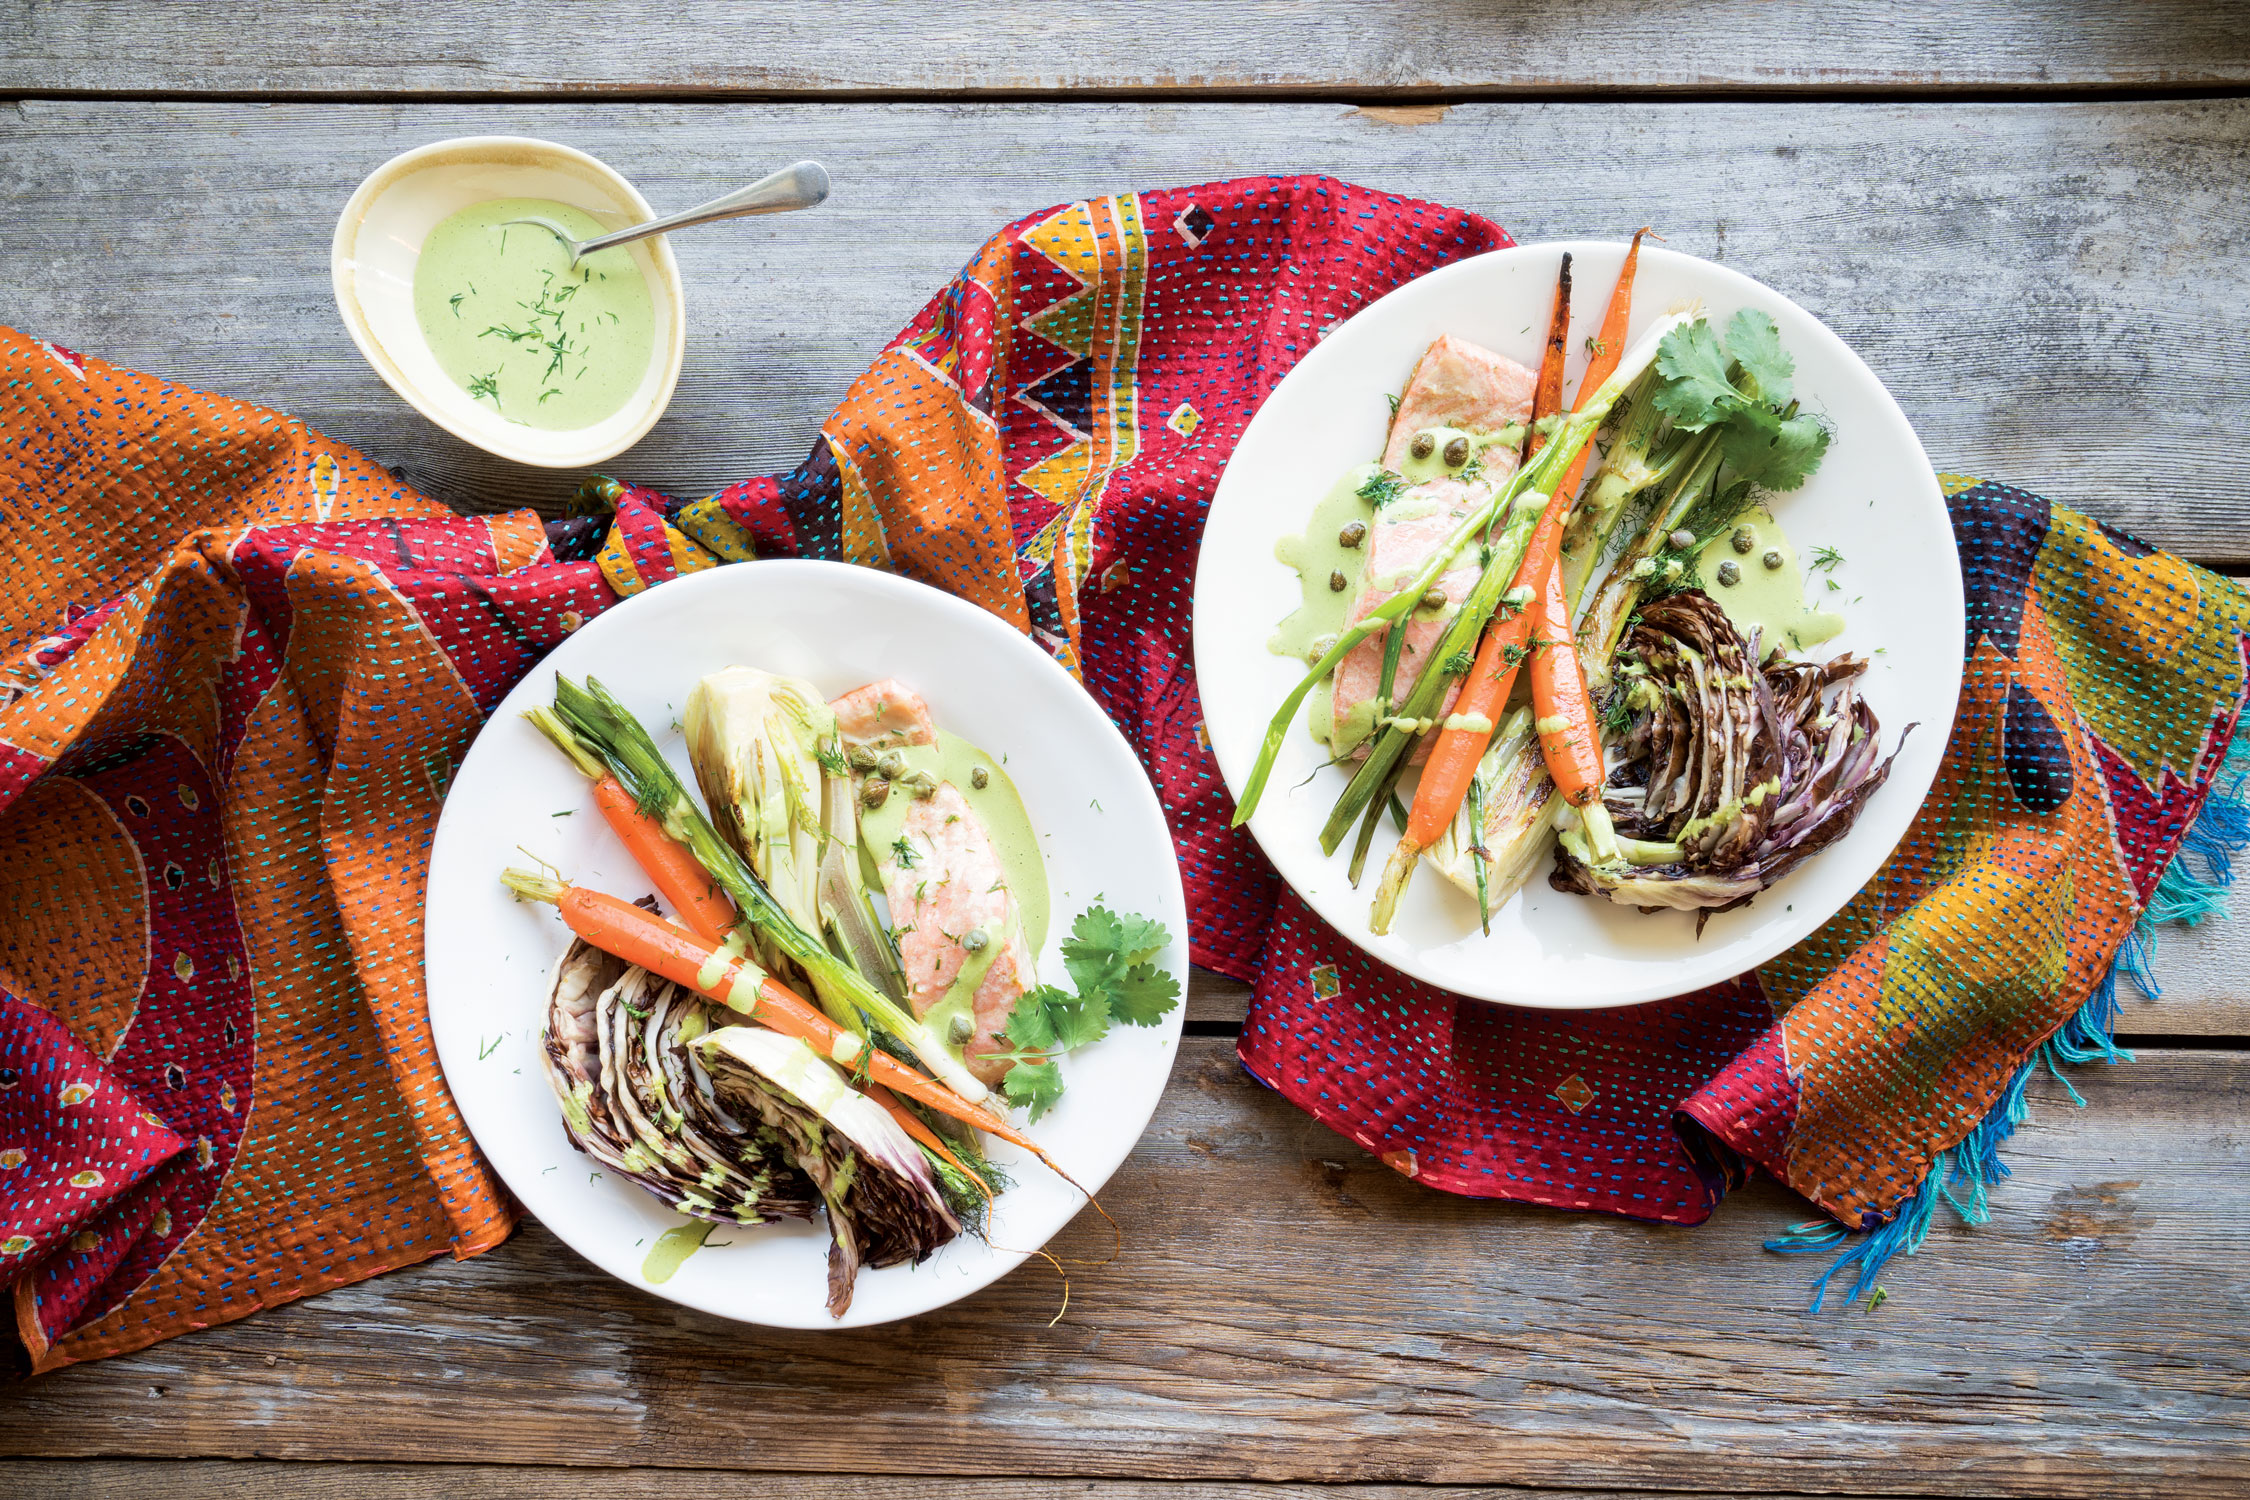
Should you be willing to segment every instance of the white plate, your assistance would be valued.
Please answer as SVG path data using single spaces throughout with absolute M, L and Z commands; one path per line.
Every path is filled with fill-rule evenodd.
M 693 787 L 673 715 L 700 675 L 737 663 L 803 676 L 829 695 L 890 675 L 922 693 L 939 724 L 1004 759 L 1047 853 L 1054 918 L 1038 972 L 1063 980 L 1058 944 L 1079 912 L 1097 899 L 1162 921 L 1175 939 L 1160 961 L 1185 984 L 1188 973 L 1184 893 L 1161 809 L 1133 752 L 1093 700 L 1045 653 L 989 613 L 934 589 L 874 570 L 821 561 L 773 560 L 715 569 L 665 583 L 588 622 L 517 686 L 482 729 L 451 786 L 431 853 L 425 939 L 431 1023 L 446 1079 L 485 1157 L 526 1207 L 571 1247 L 621 1280 L 707 1312 L 758 1324 L 806 1328 L 865 1326 L 929 1312 L 1002 1277 L 1072 1218 L 1084 1199 L 1026 1154 L 994 1141 L 991 1154 L 1017 1184 L 997 1199 L 988 1244 L 964 1235 L 921 1266 L 861 1271 L 848 1315 L 839 1322 L 825 1312 L 826 1224 L 723 1228 L 665 1284 L 649 1286 L 640 1269 L 658 1235 L 684 1220 L 632 1183 L 604 1176 L 570 1145 L 538 1059 L 550 971 L 569 935 L 550 907 L 517 904 L 497 881 L 502 868 L 537 854 L 576 882 L 635 898 L 650 887 L 590 804 L 586 783 L 519 715 L 550 700 L 555 674 L 598 678 L 644 721 Z M 1161 1093 L 1176 1051 L 1185 1001 L 1157 1028 L 1122 1027 L 1063 1061 L 1064 1099 L 1028 1132 L 1087 1188 L 1098 1190 L 1133 1148 Z
M 1769 312 L 1797 366 L 1796 388 L 1807 409 L 1831 420 L 1836 436 L 1821 470 L 1802 489 L 1775 500 L 1776 515 L 1803 554 L 1828 545 L 1843 554 L 1836 593 L 1810 585 L 1849 625 L 1828 651 L 1881 652 L 1863 682 L 1888 750 L 1905 724 L 1919 725 L 1850 833 L 1742 909 L 1713 917 L 1698 940 L 1688 913 L 1651 914 L 1549 889 L 1544 866 L 1480 934 L 1473 899 L 1426 867 L 1416 875 L 1387 937 L 1368 931 L 1369 902 L 1394 830 L 1385 824 L 1358 891 L 1347 883 L 1348 846 L 1332 858 L 1321 853 L 1317 831 L 1345 781 L 1301 725 L 1293 724 L 1250 829 L 1283 877 L 1329 924 L 1385 964 L 1460 995 L 1539 1008 L 1602 1008 L 1665 998 L 1748 971 L 1807 935 L 1863 886 L 1906 831 L 1938 768 L 1950 732 L 1962 670 L 1963 597 L 1957 556 L 1939 482 L 1905 416 L 1870 369 L 1818 320 L 1773 289 L 1711 262 L 1649 246 L 1642 251 L 1634 296 L 1633 336 L 1673 306 L 1698 297 L 1717 326 L 1746 306 Z M 1272 552 L 1346 469 L 1379 454 L 1388 422 L 1385 394 L 1399 392 L 1427 343 L 1444 332 L 1463 336 L 1537 368 L 1561 252 L 1573 253 L 1576 296 L 1565 390 L 1572 391 L 1625 252 L 1618 243 L 1564 242 L 1494 252 L 1443 268 L 1391 293 L 1330 332 L 1279 384 L 1250 422 L 1218 486 L 1203 537 L 1194 607 L 1195 655 L 1209 741 L 1231 792 L 1239 797 L 1270 716 L 1303 672 L 1303 663 L 1270 653 L 1266 642 L 1299 598 L 1295 576 Z

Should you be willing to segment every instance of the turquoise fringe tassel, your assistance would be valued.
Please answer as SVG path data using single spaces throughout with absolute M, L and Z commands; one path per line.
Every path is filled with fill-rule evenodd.
M 2221 777 L 2160 880 L 2148 907 L 2102 980 L 2078 1011 L 2021 1065 L 1988 1113 L 1959 1144 L 1937 1154 L 1921 1186 L 1888 1223 L 1858 1235 L 1827 1219 L 1798 1224 L 1765 1244 L 1767 1250 L 1783 1254 L 1841 1253 L 1814 1284 L 1810 1312 L 1822 1312 L 1832 1280 L 1856 1267 L 1845 1301 L 1855 1303 L 1875 1289 L 1877 1280 L 1894 1256 L 1914 1254 L 1924 1242 L 1941 1202 L 1970 1226 L 1990 1220 L 1989 1191 L 2010 1175 L 2000 1149 L 2028 1116 L 2027 1088 L 2033 1075 L 2044 1068 L 2081 1108 L 2086 1102 L 2061 1069 L 2096 1062 L 2131 1062 L 2132 1055 L 2113 1040 L 2120 1014 L 2117 986 L 2121 974 L 2150 1000 L 2161 993 L 2150 969 L 2161 925 L 2191 925 L 2228 915 L 2227 896 L 2236 875 L 2235 861 L 2250 849 L 2250 718 L 2244 719 L 2232 741 Z

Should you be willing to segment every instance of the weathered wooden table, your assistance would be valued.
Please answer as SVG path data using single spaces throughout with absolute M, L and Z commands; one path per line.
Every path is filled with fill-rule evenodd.
M 368 168 L 408 145 L 479 130 L 552 136 L 605 156 L 664 208 L 692 202 L 800 154 L 828 162 L 838 193 L 820 213 L 680 237 L 694 327 L 672 414 L 616 471 L 680 492 L 792 464 L 861 364 L 995 225 L 1098 190 L 1310 169 L 1490 212 L 1524 240 L 1658 226 L 1674 246 L 1741 266 L 1824 316 L 1891 384 L 1941 467 L 2017 481 L 2211 565 L 2250 572 L 2250 500 L 2240 442 L 2250 385 L 2250 13 L 2238 5 L 1985 0 L 1896 11 L 1860 0 L 1640 7 L 1618 0 L 1202 7 L 1182 0 L 898 6 L 851 0 L 776 9 L 707 0 L 498 7 L 467 0 L 188 6 L 0 0 L 0 320 L 171 378 L 296 411 L 463 507 L 554 506 L 570 479 L 504 465 L 437 433 L 390 395 L 350 346 L 327 287 L 327 238 L 341 199 Z M 1248 1082 L 1231 1057 L 1241 988 L 1198 974 L 1187 1041 L 1166 1104 L 1109 1195 L 1131 1238 L 1050 1329 L 1057 1287 L 1035 1267 L 940 1315 L 864 1334 L 767 1334 L 685 1312 L 594 1272 L 535 1224 L 482 1260 L 430 1265 L 0 1394 L 0 1491 L 13 1495 L 550 1495 L 1013 1496 L 1046 1493 L 1252 1495 L 1277 1484 L 1475 1486 L 1483 1493 L 2242 1494 L 2250 1483 L 2250 1278 L 2239 1259 L 2250 1195 L 2250 925 L 2165 937 L 2162 1001 L 2127 1001 L 2132 1066 L 2081 1076 L 2085 1111 L 2043 1086 L 1984 1229 L 1941 1223 L 1879 1311 L 1803 1315 L 1808 1266 L 1757 1249 L 1799 1209 L 1769 1185 L 1746 1190 L 1692 1233 L 1455 1200 L 1418 1189 Z

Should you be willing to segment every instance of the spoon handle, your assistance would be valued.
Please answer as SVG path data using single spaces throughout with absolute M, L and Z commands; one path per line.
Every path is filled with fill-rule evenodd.
M 577 249 L 578 258 L 675 229 L 741 216 L 786 212 L 814 207 L 824 201 L 829 191 L 829 175 L 818 162 L 805 160 L 779 170 L 753 184 L 691 208 L 613 232 L 581 243 Z

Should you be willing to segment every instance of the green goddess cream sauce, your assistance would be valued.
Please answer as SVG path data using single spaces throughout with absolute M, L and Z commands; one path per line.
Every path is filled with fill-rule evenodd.
M 690 1256 L 703 1246 L 708 1237 L 717 1226 L 709 1221 L 693 1220 L 665 1231 L 651 1248 L 644 1262 L 642 1273 L 644 1280 L 652 1284 L 666 1283 Z
M 505 198 L 473 204 L 437 224 L 424 242 L 414 273 L 414 301 L 418 324 L 441 369 L 470 395 L 512 421 L 544 430 L 575 430 L 590 426 L 617 412 L 641 385 L 654 341 L 655 321 L 650 289 L 627 248 L 605 250 L 571 265 L 568 248 L 544 227 L 504 222 L 531 213 L 556 220 L 581 240 L 609 229 L 583 210 L 547 199 Z
M 1300 605 L 1281 622 L 1268 644 L 1270 651 L 1315 665 L 1344 628 L 1349 604 L 1357 589 L 1366 561 L 1365 528 L 1372 524 L 1376 506 L 1359 492 L 1382 469 L 1378 463 L 1364 463 L 1350 468 L 1316 505 L 1302 533 L 1284 535 L 1275 542 L 1275 557 L 1299 574 Z M 1426 458 L 1406 457 L 1401 476 L 1408 486 L 1457 475 L 1494 446 L 1513 447 L 1520 443 L 1523 430 L 1513 427 L 1485 436 L 1445 427 L 1425 429 L 1433 440 Z M 1331 683 L 1323 679 L 1308 697 L 1307 724 L 1313 738 L 1339 754 L 1355 745 L 1372 730 L 1373 702 L 1363 704 L 1343 727 L 1334 723 Z M 1443 454 L 1454 437 L 1467 438 L 1470 459 L 1458 466 L 1446 464 Z M 1356 524 L 1362 528 L 1355 543 L 1345 543 L 1346 529 Z
M 1360 488 L 1379 471 L 1379 464 L 1367 463 L 1349 469 L 1315 507 L 1303 533 L 1280 537 L 1274 547 L 1276 559 L 1298 571 L 1301 603 L 1282 621 L 1267 645 L 1274 653 L 1303 660 L 1308 667 L 1316 663 L 1344 628 L 1345 616 L 1366 561 L 1365 530 L 1374 516 L 1373 504 L 1359 495 Z M 1332 738 L 1332 696 L 1330 682 L 1324 679 L 1309 697 L 1308 724 L 1315 739 L 1325 744 Z M 1348 546 L 1340 539 L 1346 527 L 1362 527 L 1357 545 Z
M 1761 506 L 1748 511 L 1739 523 L 1706 543 L 1696 554 L 1695 569 L 1704 589 L 1746 635 L 1755 627 L 1761 631 L 1760 655 L 1768 655 L 1777 644 L 1796 654 L 1824 643 L 1841 633 L 1846 623 L 1840 615 L 1808 607 L 1804 597 L 1805 580 L 1797 554 L 1771 513 Z M 1737 549 L 1734 539 L 1737 532 L 1748 532 L 1748 550 Z M 1726 582 L 1728 564 L 1732 565 L 1734 582 Z
M 1045 868 L 1031 820 L 1001 761 L 962 738 L 940 728 L 937 745 L 902 747 L 899 751 L 910 770 L 925 770 L 956 788 L 980 820 L 994 850 L 1030 952 L 1036 956 L 1043 947 L 1050 923 L 1050 897 Z M 890 848 L 903 834 L 906 815 L 914 800 L 908 791 L 894 786 L 881 807 L 861 810 L 862 852 L 871 858 Z M 976 771 L 985 772 L 985 786 L 976 786 Z

